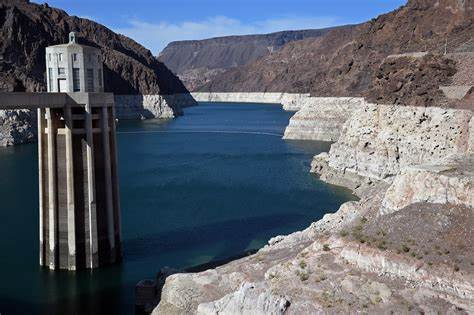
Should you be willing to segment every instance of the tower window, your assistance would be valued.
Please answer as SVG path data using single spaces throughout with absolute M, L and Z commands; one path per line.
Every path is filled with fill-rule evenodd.
M 98 81 L 99 87 L 102 87 L 102 69 L 98 69 Z
M 64 75 L 65 73 L 65 68 L 60 67 L 59 69 L 58 67 L 58 75 Z
M 77 53 L 73 53 L 72 55 L 72 59 L 74 62 L 77 61 Z
M 79 92 L 80 90 L 80 81 L 79 68 L 73 68 L 73 92 Z
M 58 60 L 61 61 L 62 61 L 63 57 L 62 55 L 64 55 L 62 53 L 58 53 Z
M 87 69 L 87 92 L 94 92 L 94 80 L 93 69 Z

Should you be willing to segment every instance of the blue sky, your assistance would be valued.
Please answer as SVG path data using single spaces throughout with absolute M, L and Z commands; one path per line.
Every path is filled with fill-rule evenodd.
M 157 54 L 171 41 L 190 39 L 201 39 L 218 36 L 263 33 L 294 29 L 319 28 L 366 21 L 380 14 L 388 12 L 405 4 L 407 0 L 246 0 L 103 0 L 48 0 L 48 5 L 63 9 L 70 14 L 91 19 L 105 25 L 113 30 L 126 35 L 134 39 Z M 45 1 L 35 0 L 38 4 Z

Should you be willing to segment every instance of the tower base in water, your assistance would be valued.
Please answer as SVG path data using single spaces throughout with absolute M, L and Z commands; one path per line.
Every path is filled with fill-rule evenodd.
M 94 268 L 119 261 L 121 257 L 119 188 L 118 183 L 114 100 L 112 94 L 98 93 L 67 93 L 69 102 L 62 108 L 39 107 L 38 112 L 39 183 L 40 207 L 40 265 L 47 266 L 52 270 L 59 269 L 74 270 L 88 268 Z

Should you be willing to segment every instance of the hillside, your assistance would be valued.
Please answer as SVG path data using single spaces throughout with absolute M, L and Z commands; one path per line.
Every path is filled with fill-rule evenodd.
M 291 31 L 286 31 L 260 35 L 231 36 L 214 38 L 202 40 L 177 41 L 171 43 L 160 53 L 159 60 L 164 63 L 183 80 L 187 87 L 192 90 L 209 81 L 215 76 L 230 68 L 245 65 L 256 60 L 261 57 L 269 55 L 278 51 L 287 43 L 308 38 L 317 38 L 322 36 L 334 28 L 328 28 L 324 29 Z M 341 28 L 352 28 L 352 26 L 345 26 Z
M 66 42 L 69 31 L 76 31 L 84 44 L 94 46 L 101 49 L 104 62 L 104 77 L 106 90 L 118 94 L 170 94 L 188 92 L 184 86 L 177 77 L 152 55 L 150 51 L 129 38 L 115 33 L 104 26 L 89 20 L 69 15 L 64 11 L 44 5 L 33 4 L 26 0 L 0 0 L 0 90 L 7 91 L 42 91 L 46 90 L 45 79 L 45 47 Z
M 311 93 L 318 96 L 371 96 L 371 91 L 376 85 L 385 84 L 376 78 L 382 64 L 389 55 L 423 51 L 431 52 L 435 59 L 421 64 L 437 67 L 446 63 L 441 55 L 445 52 L 454 53 L 473 51 L 474 17 L 473 1 L 441 0 L 436 2 L 427 0 L 410 0 L 405 6 L 351 29 L 335 29 L 318 38 L 311 38 L 286 44 L 279 52 L 261 58 L 247 65 L 229 70 L 218 75 L 211 81 L 199 88 L 200 91 L 226 92 L 276 91 L 281 92 Z M 448 84 L 453 73 L 449 71 L 426 71 L 443 77 L 432 78 L 438 82 Z M 386 96 L 376 93 L 378 101 L 383 101 Z M 401 62 L 411 69 L 414 62 Z M 429 94 L 430 90 L 418 91 L 424 95 Z M 406 102 L 412 103 L 408 92 Z M 426 76 L 420 76 L 424 81 Z M 458 66 L 457 71 L 463 70 Z M 429 102 L 438 101 L 434 99 Z

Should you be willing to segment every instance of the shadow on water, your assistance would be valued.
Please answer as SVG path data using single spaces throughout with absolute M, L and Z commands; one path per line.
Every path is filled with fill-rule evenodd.
M 133 314 L 135 309 L 134 305 L 127 305 L 126 307 L 116 299 L 120 295 L 123 288 L 106 288 L 92 293 L 84 293 L 66 298 L 56 300 L 51 303 L 40 303 L 34 304 L 28 301 L 11 299 L 1 299 L 0 304 L 7 306 L 2 308 L 2 314 L 18 314 L 41 315 L 86 314 L 94 315 L 95 314 Z M 127 284 L 123 283 L 122 286 L 129 287 L 132 293 L 135 283 L 131 283 Z
M 214 243 L 219 240 L 226 240 L 227 247 L 214 256 L 213 260 L 220 260 L 225 259 L 237 253 L 241 253 L 256 248 L 249 248 L 249 245 L 254 239 L 268 231 L 274 230 L 276 226 L 283 226 L 289 224 L 294 224 L 305 219 L 305 216 L 298 214 L 276 214 L 265 216 L 232 220 L 185 229 L 177 229 L 173 231 L 168 231 L 164 233 L 149 234 L 141 238 L 124 240 L 124 251 L 129 261 L 135 259 L 139 260 L 145 257 L 158 256 L 163 251 L 169 251 L 187 249 L 197 246 L 202 247 Z

